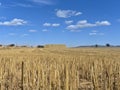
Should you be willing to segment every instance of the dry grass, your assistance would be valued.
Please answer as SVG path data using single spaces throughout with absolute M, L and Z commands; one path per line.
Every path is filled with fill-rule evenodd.
M 64 48 L 65 50 L 66 46 L 67 45 L 61 44 L 49 44 L 45 45 L 45 48 L 58 48 L 59 49 Z
M 63 49 L 59 50 L 55 49 L 46 49 L 28 48 L 10 49 L 12 48 L 7 49 L 4 49 L 0 48 L 0 90 L 120 90 L 120 48 L 91 48 L 71 49 Z

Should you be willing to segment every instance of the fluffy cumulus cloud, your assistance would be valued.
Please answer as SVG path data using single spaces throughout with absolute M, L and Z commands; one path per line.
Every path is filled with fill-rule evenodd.
M 97 26 L 108 26 L 112 24 L 108 21 L 100 21 L 102 22 L 98 21 L 96 23 Z
M 83 21 L 78 21 L 76 24 L 67 26 L 67 29 L 72 30 L 74 30 L 84 28 L 90 27 L 103 26 L 108 26 L 112 24 L 108 21 L 98 21 L 94 23 L 88 23 L 88 21 L 86 20 L 81 20 Z
M 72 24 L 73 22 L 73 20 L 68 20 L 70 21 L 65 21 L 65 24 Z
M 50 27 L 57 27 L 61 25 L 58 23 L 52 23 L 54 24 L 50 23 L 44 23 L 43 26 Z
M 71 10 L 56 10 L 56 13 L 57 17 L 64 18 L 68 18 L 69 17 L 81 15 L 83 13 Z
M 0 22 L 0 25 L 5 26 L 18 26 L 27 24 L 27 21 L 26 21 L 22 19 L 18 19 L 16 18 L 10 21 L 8 21 Z

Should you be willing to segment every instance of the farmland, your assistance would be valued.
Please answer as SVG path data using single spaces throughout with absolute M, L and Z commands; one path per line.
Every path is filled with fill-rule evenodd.
M 0 90 L 120 90 L 120 48 L 113 48 L 107 47 L 109 48 L 71 48 L 57 49 L 51 48 L 53 49 L 45 48 L 0 48 Z

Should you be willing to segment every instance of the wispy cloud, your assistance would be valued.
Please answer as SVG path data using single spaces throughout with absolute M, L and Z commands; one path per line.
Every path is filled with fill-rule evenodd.
M 0 20 L 6 20 L 6 17 L 2 16 L 1 15 Z
M 88 21 L 86 20 L 81 20 L 83 21 L 78 21 L 76 24 L 67 26 L 67 29 L 71 30 L 75 30 L 78 29 L 91 27 L 104 26 L 108 26 L 112 24 L 108 21 L 98 21 L 94 23 L 88 23 Z
M 29 36 L 29 34 L 23 34 L 20 36 L 24 37 Z
M 26 7 L 24 8 L 34 7 L 34 6 L 30 4 L 20 3 L 19 2 L 17 3 L 13 2 L 15 3 L 12 3 L 8 6 L 13 7 Z
M 81 32 L 83 30 L 70 30 L 70 32 Z
M 99 33 L 99 35 L 105 35 L 105 33 Z
M 0 6 L 2 6 L 2 3 L 0 1 Z
M 57 0 L 24 0 L 24 2 L 17 0 L 16 1 L 14 0 L 10 2 L 9 1 L 5 1 L 5 3 L 1 3 L 0 1 L 0 7 L 4 8 L 15 7 L 21 7 L 25 8 L 38 7 L 42 5 L 53 5 L 57 3 Z
M 55 27 L 57 27 L 61 25 L 57 23 L 53 23 L 52 26 Z
M 4 5 L 1 1 L 0 3 L 0 8 L 8 8 L 8 6 Z
M 96 35 L 98 34 L 94 32 L 90 32 L 89 35 L 91 36 Z
M 92 36 L 103 36 L 105 34 L 98 31 L 94 30 L 90 32 L 89 35 Z
M 102 22 L 98 21 L 94 24 L 96 24 L 96 26 L 108 26 L 112 24 L 108 21 L 100 21 Z
M 55 0 L 30 0 L 33 2 L 39 4 L 49 5 L 53 5 L 55 2 Z
M 28 31 L 32 33 L 37 32 L 37 30 L 32 29 Z
M 3 26 L 19 26 L 27 24 L 27 21 L 26 21 L 22 19 L 14 18 L 13 20 L 9 21 L 0 22 L 0 25 Z
M 52 23 L 54 24 L 48 23 L 44 23 L 43 26 L 50 27 L 57 27 L 61 25 L 58 23 Z
M 65 24 L 72 24 L 73 22 L 73 20 L 68 20 L 70 21 L 65 21 Z
M 57 17 L 64 18 L 72 17 L 73 16 L 77 16 L 82 14 L 82 12 L 79 12 L 71 10 L 56 10 L 56 13 Z
M 119 22 L 120 22 L 120 19 L 116 20 Z
M 43 26 L 47 26 L 47 27 L 52 25 L 49 23 L 44 23 Z
M 20 0 L 16 1 L 18 0 L 9 2 L 5 1 L 8 3 L 1 3 L 0 1 L 0 6 L 5 8 L 14 7 L 21 7 L 25 8 L 38 7 L 40 5 L 54 5 L 56 2 L 56 0 L 24 0 L 24 3 L 19 1 Z
M 44 32 L 48 32 L 50 30 L 46 29 L 41 30 Z
M 14 2 L 4 3 L 0 3 L 0 6 L 4 8 L 15 7 L 22 7 L 27 8 L 35 6 L 33 5 L 32 4 L 28 2 L 26 3 L 22 3 L 18 1 Z
M 14 36 L 17 34 L 15 33 L 10 33 L 7 35 Z

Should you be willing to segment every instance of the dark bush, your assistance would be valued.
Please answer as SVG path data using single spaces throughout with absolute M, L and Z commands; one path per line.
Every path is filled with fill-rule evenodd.
M 14 47 L 16 45 L 14 44 L 11 44 L 7 46 L 11 47 Z
M 98 44 L 96 44 L 95 47 L 98 47 Z
M 110 44 L 108 43 L 107 42 L 106 47 L 110 47 Z
M 42 45 L 38 45 L 37 48 L 44 48 L 44 46 Z

